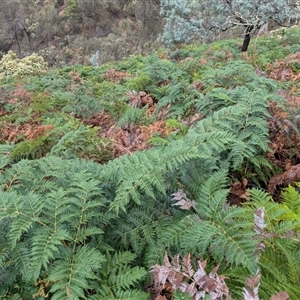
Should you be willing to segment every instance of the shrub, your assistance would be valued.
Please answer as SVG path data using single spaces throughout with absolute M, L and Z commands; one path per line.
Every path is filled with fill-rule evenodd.
M 0 80 L 8 76 L 19 76 L 28 75 L 36 73 L 45 73 L 48 68 L 47 64 L 42 57 L 34 53 L 33 54 L 22 59 L 17 58 L 17 55 L 13 51 L 9 51 L 6 55 L 3 56 L 0 62 Z

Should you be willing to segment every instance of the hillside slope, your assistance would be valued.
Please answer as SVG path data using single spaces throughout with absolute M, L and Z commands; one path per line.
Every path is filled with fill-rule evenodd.
M 247 54 L 240 54 L 241 40 L 224 40 L 212 44 L 183 46 L 172 51 L 162 49 L 147 56 L 137 55 L 97 67 L 74 65 L 48 70 L 41 59 L 35 56 L 20 61 L 11 52 L 1 60 L 0 76 L 0 168 L 1 195 L 0 208 L 0 297 L 4 299 L 113 299 L 207 299 L 210 295 L 214 299 L 288 299 L 298 299 L 300 278 L 299 249 L 300 211 L 299 198 L 299 86 L 300 30 L 294 27 L 279 36 L 265 36 L 254 40 Z
M 1 0 L 0 23 L 0 58 L 10 50 L 16 52 L 20 58 L 36 53 L 43 56 L 46 62 L 51 66 L 57 67 L 66 65 L 81 64 L 90 64 L 89 60 L 98 50 L 100 54 L 98 62 L 100 64 L 113 60 L 118 60 L 135 53 L 149 53 L 152 49 L 157 47 L 157 38 L 162 29 L 163 21 L 159 14 L 159 1 L 155 0 L 120 0 L 116 1 L 106 0 L 90 0 L 86 1 L 66 0 L 25 0 L 19 1 Z

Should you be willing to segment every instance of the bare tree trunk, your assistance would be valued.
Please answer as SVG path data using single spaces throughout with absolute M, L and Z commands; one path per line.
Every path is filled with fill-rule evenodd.
M 245 34 L 243 43 L 241 51 L 243 52 L 247 52 L 249 44 L 250 44 L 251 34 L 251 33 L 254 28 L 254 26 L 247 26 Z
M 251 37 L 250 34 L 245 34 L 243 43 L 241 51 L 243 52 L 247 52 Z

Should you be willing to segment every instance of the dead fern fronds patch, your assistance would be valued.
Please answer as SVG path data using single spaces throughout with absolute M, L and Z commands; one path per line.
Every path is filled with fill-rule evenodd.
M 195 268 L 193 264 L 191 254 L 187 253 L 180 261 L 179 255 L 175 255 L 171 261 L 166 253 L 164 257 L 164 265 L 153 265 L 150 272 L 152 274 L 154 283 L 154 289 L 156 289 L 158 294 L 155 300 L 160 299 L 160 293 L 162 292 L 166 285 L 171 284 L 173 292 L 178 290 L 189 294 L 194 299 L 204 299 L 208 295 L 214 299 L 221 299 L 230 300 L 231 298 L 230 293 L 225 281 L 226 277 L 222 275 L 217 275 L 218 265 L 209 272 L 206 270 L 206 260 L 202 261 L 198 260 Z

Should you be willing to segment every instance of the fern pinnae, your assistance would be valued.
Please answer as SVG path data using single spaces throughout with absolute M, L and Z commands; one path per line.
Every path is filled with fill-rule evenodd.
M 49 192 L 47 196 L 47 200 L 48 204 L 52 203 L 54 205 L 45 205 L 44 209 L 43 210 L 43 215 L 48 218 L 49 221 L 52 222 L 53 226 L 53 230 L 54 232 L 58 229 L 59 225 L 69 219 L 69 217 L 67 217 L 69 210 L 68 206 L 66 205 L 68 200 L 69 200 L 67 196 L 68 192 L 62 188 L 57 186 L 55 190 L 55 183 L 52 187 L 51 191 Z
M 177 169 L 187 161 L 198 158 L 202 155 L 201 154 L 195 146 L 187 144 L 186 147 L 183 147 L 183 141 L 174 141 L 165 148 L 163 153 L 162 154 L 162 159 L 163 163 L 168 170 L 173 171 Z
M 210 91 L 205 94 L 199 94 L 195 102 L 195 105 L 198 110 L 205 116 L 206 116 L 211 112 L 217 111 L 219 109 L 225 106 L 227 106 L 235 104 L 238 101 L 234 98 L 237 96 L 230 94 L 234 93 L 222 87 L 218 87 Z
M 159 243 L 161 243 L 167 247 L 170 247 L 174 245 L 179 245 L 175 248 L 179 249 L 180 247 L 180 241 L 183 235 L 184 237 L 187 231 L 188 233 L 190 229 L 194 227 L 195 222 L 199 220 L 196 215 L 190 215 L 186 217 L 178 219 L 176 223 L 173 224 L 173 226 L 167 227 L 159 239 Z
M 154 191 L 157 190 L 164 194 L 165 194 L 164 179 L 163 180 L 164 171 L 163 167 L 157 163 L 161 160 L 157 158 L 157 151 L 152 151 L 146 156 L 145 152 L 137 153 L 137 155 L 124 157 L 118 162 L 117 162 L 120 167 L 116 176 L 116 181 L 120 183 L 116 187 L 116 194 L 114 200 L 110 205 L 110 210 L 115 210 L 117 213 L 120 209 L 126 212 L 126 207 L 132 199 L 137 205 L 141 204 L 141 193 L 145 193 L 146 196 L 155 199 Z M 151 162 L 151 157 L 155 158 L 153 162 Z M 109 169 L 114 165 L 109 164 Z M 142 162 L 143 158 L 145 158 L 143 164 Z M 108 176 L 105 173 L 104 177 Z
M 9 154 L 13 150 L 14 146 L 13 144 L 8 144 L 9 143 L 5 144 L 1 144 L 0 147 L 0 169 L 2 169 L 7 166 L 8 166 L 11 161 L 11 158 Z
M 282 240 L 284 241 L 280 241 L 276 244 L 281 253 L 283 254 L 286 260 L 285 265 L 286 272 L 288 276 L 289 281 L 292 283 L 296 284 L 300 279 L 299 273 L 300 269 L 299 261 L 300 255 L 300 251 L 296 245 L 287 240 Z
M 242 141 L 237 141 L 233 146 L 231 150 L 229 155 L 229 159 L 232 163 L 232 166 L 233 170 L 237 170 L 244 162 L 247 159 L 251 159 L 257 152 L 257 148 Z
M 122 266 L 123 267 L 119 267 L 119 273 L 117 274 L 111 274 L 110 279 L 112 286 L 112 288 L 120 289 L 125 290 L 123 289 L 128 289 L 143 277 L 146 276 L 147 272 L 144 268 L 141 268 L 137 266 L 136 267 Z
M 141 207 L 134 207 L 128 211 L 126 218 L 121 217 L 121 219 L 116 220 L 114 227 L 115 228 L 113 236 L 116 241 L 120 241 L 120 245 L 126 249 L 132 248 L 137 255 L 142 255 L 143 251 L 149 247 L 157 247 L 156 243 L 158 238 L 162 233 L 167 226 L 171 223 L 170 217 L 163 214 L 163 211 L 159 210 L 160 203 L 156 204 L 156 203 L 146 208 L 144 203 Z M 151 203 L 149 198 L 144 201 Z M 164 203 L 161 203 L 162 208 Z
M 99 271 L 101 285 L 96 289 L 98 297 L 95 299 L 118 299 L 123 300 L 123 295 L 125 298 L 129 295 L 131 295 L 135 298 L 138 292 L 131 288 L 132 286 L 146 276 L 147 273 L 146 270 L 138 266 L 134 267 L 130 266 L 136 257 L 136 255 L 128 251 L 123 252 L 116 252 L 112 255 L 109 253 L 106 254 L 106 260 Z M 140 292 L 139 295 L 143 298 L 146 294 Z
M 126 207 L 130 202 L 130 200 L 133 200 L 136 204 L 140 204 L 141 203 L 140 199 L 140 195 L 136 189 L 133 181 L 131 182 L 125 182 L 119 185 L 116 191 L 116 196 L 113 201 L 110 205 L 110 210 L 114 210 L 118 214 L 120 210 L 126 212 Z
M 255 235 L 251 230 L 250 223 L 246 222 L 245 224 L 241 223 L 241 220 L 232 221 L 228 218 L 224 219 L 231 222 L 223 224 L 218 221 L 208 220 L 204 221 L 200 220 L 198 222 L 194 221 L 188 229 L 186 233 L 179 238 L 179 243 L 184 251 L 195 251 L 204 255 L 209 247 L 213 257 L 218 262 L 219 262 L 226 258 L 228 262 L 234 265 L 242 264 L 253 272 L 257 267 L 255 263 L 253 255 L 256 243 L 251 238 Z M 240 222 L 238 226 L 235 226 L 236 222 Z M 234 214 L 235 218 L 236 214 Z
M 221 224 L 217 223 L 219 228 L 218 231 L 218 236 L 213 240 L 211 245 L 213 254 L 215 258 L 221 259 L 224 257 L 229 262 L 234 265 L 239 265 L 241 264 L 248 268 L 251 273 L 257 269 L 257 265 L 255 261 L 254 250 L 255 252 L 256 243 L 253 239 L 255 235 L 251 227 L 252 224 L 247 220 L 245 221 L 239 218 L 235 212 L 233 215 L 236 219 L 230 225 L 231 219 L 226 218 L 225 220 L 230 224 Z
M 198 192 L 196 210 L 198 214 L 190 215 L 186 217 L 173 226 L 174 228 L 166 230 L 165 236 L 168 237 L 169 241 L 164 240 L 165 243 L 173 243 L 179 245 L 184 252 L 198 252 L 204 255 L 209 247 L 215 260 L 219 261 L 225 258 L 233 265 L 243 264 L 253 272 L 257 267 L 254 260 L 254 252 L 256 243 L 253 239 L 255 233 L 252 229 L 252 222 L 249 221 L 247 215 L 250 212 L 243 208 L 226 208 L 226 201 L 228 190 L 223 188 L 226 184 L 226 170 L 217 172 L 207 179 L 202 188 Z M 220 188 L 218 187 L 217 182 L 220 182 Z
M 133 253 L 129 251 L 125 251 L 123 252 L 116 252 L 111 258 L 110 264 L 115 268 L 117 269 L 119 265 L 125 265 L 132 262 L 136 258 L 136 254 Z
M 61 229 L 57 231 L 50 232 L 45 228 L 42 227 L 36 230 L 36 234 L 32 237 L 31 260 L 31 268 L 27 271 L 32 274 L 32 278 L 35 282 L 39 278 L 42 267 L 46 272 L 50 264 L 50 261 L 55 258 L 55 253 L 59 252 L 62 245 L 62 241 L 70 241 L 71 239 L 70 234 L 65 230 Z
M 205 197 L 205 193 L 202 188 L 199 191 L 199 196 L 197 196 L 196 203 L 197 203 L 196 208 L 195 208 L 197 212 L 201 219 L 208 220 L 206 219 L 215 220 L 220 213 L 224 211 L 229 212 L 225 210 L 227 209 L 227 205 L 226 201 L 228 194 L 229 190 L 222 188 L 224 189 L 220 189 L 213 191 L 207 191 L 206 198 Z
M 51 287 L 50 292 L 54 293 L 54 299 L 59 299 L 59 297 L 64 297 L 64 299 L 79 299 L 84 296 L 84 290 L 88 285 L 88 280 L 95 280 L 96 278 L 95 271 L 105 262 L 105 258 L 100 252 L 95 249 L 86 246 L 78 247 L 77 246 L 76 253 L 69 248 L 69 256 L 64 259 L 59 261 L 49 272 L 48 280 L 54 282 Z
M 9 226 L 9 239 L 11 248 L 14 249 L 17 243 L 21 238 L 23 234 L 29 231 L 36 223 L 40 223 L 41 225 L 46 226 L 38 217 L 39 210 L 41 209 L 41 199 L 38 195 L 34 194 L 30 194 L 27 196 L 20 196 L 15 193 L 11 193 L 11 203 L 8 205 L 12 211 L 12 215 L 7 215 L 7 211 L 2 218 L 4 219 L 6 218 L 11 220 L 11 224 Z M 22 210 L 23 201 L 31 204 L 31 209 L 27 210 Z M 30 205 L 25 207 L 30 209 Z M 37 208 L 37 210 L 34 209 Z
M 300 185 L 299 183 L 296 183 L 296 187 L 291 185 L 290 185 L 282 191 L 282 198 L 286 206 L 288 207 L 289 211 L 289 216 L 294 215 L 295 220 L 299 215 L 300 211 L 300 205 L 299 200 L 300 196 L 298 190 L 297 192 L 297 187 L 299 187 Z
M 193 276 L 195 272 L 191 263 L 191 257 L 190 253 L 188 253 L 183 257 L 182 262 L 182 269 L 183 267 L 182 271 L 186 274 L 187 274 L 188 277 L 192 277 Z
M 149 294 L 143 291 L 130 289 L 131 290 L 121 290 L 115 291 L 113 294 L 112 292 L 110 293 L 107 291 L 103 296 L 98 294 L 97 295 L 93 295 L 88 299 L 95 300 L 148 300 L 149 298 Z
M 228 180 L 227 177 L 227 170 L 223 169 L 215 172 L 210 175 L 201 186 L 198 192 L 196 200 L 197 204 L 196 206 L 196 210 L 201 218 L 207 219 L 208 218 L 213 218 L 216 213 L 225 208 L 225 204 L 228 191 L 229 190 L 225 189 Z M 216 197 L 216 193 L 219 193 L 218 197 Z
M 20 272 L 22 279 L 26 282 L 29 276 L 29 282 L 32 282 L 32 277 L 28 274 L 27 270 L 30 270 L 30 251 L 27 243 L 25 242 L 19 242 L 17 247 L 11 251 L 9 257 L 13 265 L 16 269 L 20 270 Z

